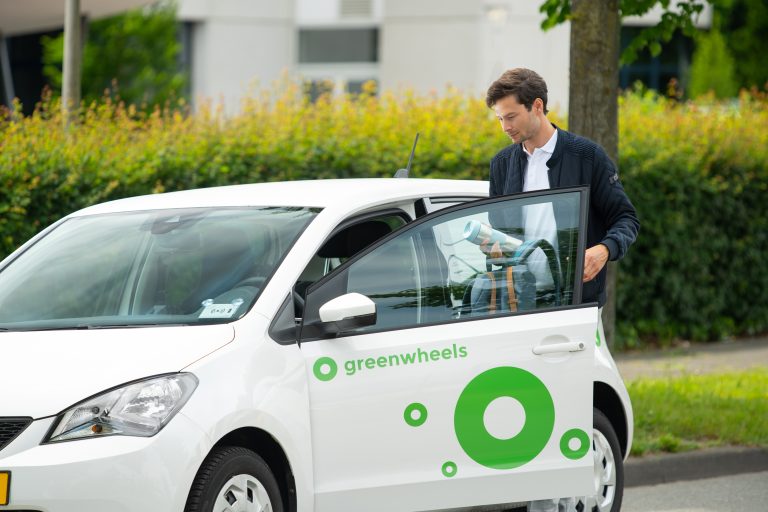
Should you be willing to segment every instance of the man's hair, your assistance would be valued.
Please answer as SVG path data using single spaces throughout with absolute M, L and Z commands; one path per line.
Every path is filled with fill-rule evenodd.
M 514 68 L 503 73 L 499 79 L 492 83 L 487 92 L 486 99 L 486 104 L 491 109 L 495 103 L 508 96 L 514 95 L 519 103 L 523 105 L 530 112 L 533 103 L 536 98 L 540 98 L 543 102 L 544 106 L 544 113 L 548 113 L 547 104 L 547 87 L 545 82 L 541 76 L 534 71 L 526 68 Z

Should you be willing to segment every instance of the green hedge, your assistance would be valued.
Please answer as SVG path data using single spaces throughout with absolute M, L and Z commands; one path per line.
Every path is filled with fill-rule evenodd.
M 620 325 L 625 343 L 639 337 L 655 336 L 663 340 L 680 337 L 702 340 L 741 334 L 754 334 L 768 330 L 768 155 L 768 104 L 765 97 L 752 98 L 744 94 L 739 104 L 692 104 L 680 106 L 651 97 L 624 97 L 620 112 L 620 164 L 626 189 L 637 208 L 641 219 L 641 231 L 637 242 L 621 265 L 617 296 Z
M 146 114 L 107 100 L 83 108 L 79 123 L 64 129 L 56 102 L 44 101 L 32 116 L 0 115 L 0 254 L 5 255 L 40 229 L 69 212 L 96 202 L 133 195 L 235 183 L 316 178 L 389 176 L 406 162 L 415 132 L 422 132 L 412 174 L 424 177 L 487 179 L 489 159 L 508 142 L 482 101 L 450 91 L 439 96 L 371 94 L 306 103 L 294 86 L 285 85 L 245 103 L 241 114 L 231 118 L 207 104 L 190 113 L 184 104 Z M 647 337 L 711 339 L 733 334 L 764 332 L 768 327 L 768 205 L 768 99 L 757 94 L 743 96 L 738 104 L 701 103 L 680 105 L 649 95 L 633 94 L 622 97 L 620 111 L 620 166 L 623 183 L 638 210 L 642 225 L 639 239 L 619 268 L 619 331 L 626 345 Z

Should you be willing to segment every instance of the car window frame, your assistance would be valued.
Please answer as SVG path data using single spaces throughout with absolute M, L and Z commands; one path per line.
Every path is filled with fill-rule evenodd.
M 421 324 L 355 332 L 344 332 L 337 335 L 345 337 L 449 324 L 493 319 L 506 317 L 545 313 L 555 311 L 593 307 L 595 302 L 582 303 L 582 291 L 583 269 L 586 246 L 586 237 L 589 203 L 589 187 L 585 186 L 546 189 L 512 194 L 467 202 L 447 207 L 418 218 L 412 222 L 378 240 L 307 288 L 305 308 L 310 296 L 353 265 L 359 260 L 401 234 L 404 229 L 417 229 L 423 223 L 430 222 L 433 218 L 470 208 L 493 204 L 498 202 L 572 193 L 580 193 L 580 205 L 578 222 L 579 230 L 576 252 L 573 299 L 572 304 L 514 312 L 501 312 L 490 317 L 484 316 L 460 318 Z M 306 321 L 306 314 L 297 328 L 297 340 L 299 344 L 328 338 L 330 336 L 304 336 Z
M 348 261 L 355 259 L 361 253 L 376 245 L 383 239 L 409 226 L 414 222 L 414 218 L 406 211 L 401 208 L 390 206 L 380 210 L 372 210 L 350 216 L 339 222 L 323 240 L 313 257 L 336 235 L 342 231 L 360 223 L 387 215 L 400 216 L 405 223 L 353 256 Z M 287 310 L 293 308 L 292 294 L 300 276 L 306 268 L 306 264 L 302 271 L 292 285 L 289 292 L 282 302 L 269 325 L 268 334 L 272 340 L 281 345 L 290 345 L 296 343 L 299 339 L 299 332 L 300 324 L 289 326 L 285 325 Z M 335 273 L 338 269 L 344 267 L 345 262 L 323 276 L 318 282 Z M 307 296 L 310 290 L 315 283 L 307 288 Z M 295 309 L 291 317 L 295 319 Z M 295 335 L 290 333 L 295 330 Z

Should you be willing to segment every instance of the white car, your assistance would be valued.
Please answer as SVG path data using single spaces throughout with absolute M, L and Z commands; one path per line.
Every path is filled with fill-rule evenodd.
M 623 490 L 623 464 L 632 443 L 633 421 L 629 398 L 613 360 L 597 329 L 598 305 L 580 303 L 588 191 L 584 188 L 551 190 L 487 199 L 488 182 L 391 178 L 253 184 L 138 197 L 92 206 L 70 215 L 43 231 L 0 263 L 0 511 L 73 512 L 375 511 L 496 510 L 546 498 L 579 496 L 589 510 L 619 510 Z M 557 223 L 554 237 L 525 234 L 523 221 L 535 211 L 546 211 Z M 500 239 L 504 254 L 491 260 L 476 243 Z

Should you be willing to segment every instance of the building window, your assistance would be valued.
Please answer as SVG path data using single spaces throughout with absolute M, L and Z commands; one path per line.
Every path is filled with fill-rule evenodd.
M 332 80 L 306 80 L 304 83 L 304 94 L 313 103 L 317 101 L 322 95 L 332 95 L 334 91 L 334 84 Z
M 299 63 L 305 64 L 316 63 L 371 63 L 378 62 L 378 39 L 379 33 L 378 28 L 344 28 L 324 29 L 306 28 L 299 30 Z
M 365 80 L 350 80 L 346 82 L 346 92 L 354 95 L 361 94 L 369 91 L 375 94 L 378 89 L 378 81 L 374 79 L 367 79 Z M 366 84 L 369 84 L 371 86 L 369 90 L 366 90 Z

